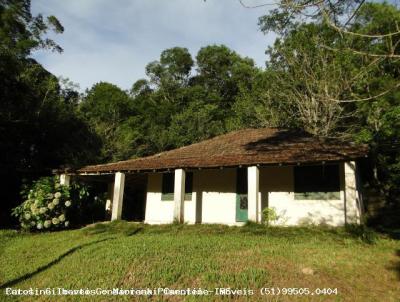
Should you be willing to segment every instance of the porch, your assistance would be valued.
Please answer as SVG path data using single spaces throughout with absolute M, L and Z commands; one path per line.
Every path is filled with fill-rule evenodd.
M 244 166 L 213 169 L 180 169 L 142 173 L 117 172 L 113 174 L 91 175 L 78 175 L 73 177 L 107 182 L 110 199 L 109 207 L 111 220 L 121 219 L 139 221 L 151 224 L 160 224 L 176 222 L 195 223 L 215 223 L 231 225 L 240 225 L 248 221 L 263 222 L 263 208 L 274 208 L 280 219 L 274 223 L 283 225 L 322 224 L 338 226 L 347 223 L 360 223 L 362 212 L 362 201 L 358 187 L 355 161 L 325 164 L 303 165 Z M 70 176 L 63 174 L 60 179 L 64 183 Z

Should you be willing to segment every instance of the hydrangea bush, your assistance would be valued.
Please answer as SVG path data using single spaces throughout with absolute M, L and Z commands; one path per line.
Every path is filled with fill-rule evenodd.
M 68 210 L 72 205 L 71 196 L 69 187 L 60 184 L 57 177 L 43 177 L 36 181 L 31 186 L 24 186 L 21 195 L 24 199 L 24 202 L 19 206 L 13 209 L 13 215 L 19 219 L 20 225 L 24 230 L 51 230 L 67 228 L 69 227 Z

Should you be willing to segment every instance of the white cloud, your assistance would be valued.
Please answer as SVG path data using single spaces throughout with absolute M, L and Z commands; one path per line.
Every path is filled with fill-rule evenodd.
M 145 76 L 144 69 L 147 63 L 157 59 L 164 49 L 175 46 L 187 47 L 194 57 L 200 47 L 212 44 L 224 44 L 241 54 L 253 58 L 259 66 L 263 66 L 266 57 L 264 53 L 268 45 L 272 43 L 273 37 L 263 35 L 259 30 L 257 24 L 258 17 L 266 11 L 262 9 L 245 9 L 235 0 L 171 0 L 167 1 L 155 0 L 121 0 L 117 1 L 101 0 L 37 0 L 32 2 L 34 13 L 52 14 L 59 18 L 65 29 L 64 34 L 53 37 L 65 49 L 62 55 L 42 51 L 35 53 L 35 58 L 54 74 L 64 76 L 80 84 L 81 88 L 85 89 L 100 81 L 108 81 L 116 84 L 125 89 L 129 89 L 136 80 Z

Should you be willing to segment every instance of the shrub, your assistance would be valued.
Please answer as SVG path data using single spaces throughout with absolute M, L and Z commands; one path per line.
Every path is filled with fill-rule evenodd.
M 74 226 L 74 227 L 89 223 L 93 223 L 105 219 L 105 206 L 106 194 L 101 186 L 85 184 L 76 179 L 68 186 L 60 185 L 58 177 L 43 177 L 29 185 L 24 185 L 21 192 L 21 195 L 24 201 L 21 205 L 13 209 L 12 214 L 19 219 L 20 225 L 24 230 L 37 231 L 62 229 Z
M 276 208 L 272 207 L 267 207 L 262 210 L 264 221 L 267 225 L 270 225 L 271 223 L 275 223 L 281 218 L 277 213 Z
M 25 201 L 20 205 L 13 209 L 12 214 L 18 218 L 22 229 L 27 230 L 50 230 L 67 228 L 69 226 L 68 213 L 68 209 L 72 204 L 70 197 L 70 191 L 69 187 L 61 185 L 56 177 L 43 177 L 29 185 L 24 185 L 21 192 L 21 195 Z

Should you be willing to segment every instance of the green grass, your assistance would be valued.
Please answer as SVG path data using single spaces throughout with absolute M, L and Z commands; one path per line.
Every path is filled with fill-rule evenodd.
M 4 296 L 4 288 L 54 288 L 59 287 L 75 289 L 82 288 L 144 288 L 166 287 L 180 289 L 189 287 L 213 289 L 217 287 L 224 287 L 254 289 L 257 295 L 260 287 L 337 288 L 339 292 L 337 296 L 313 296 L 313 301 L 400 301 L 400 242 L 380 235 L 365 234 L 357 229 L 347 230 L 343 228 L 270 228 L 252 224 L 242 227 L 231 227 L 216 225 L 173 225 L 152 226 L 122 222 L 114 222 L 94 225 L 78 230 L 38 234 L 25 234 L 10 230 L 0 231 L 0 285 L 2 293 L 0 300 L 35 301 L 112 301 L 152 300 L 157 301 L 206 301 L 218 299 L 226 300 L 230 297 L 180 297 L 176 296 L 143 298 L 121 297 L 85 297 L 47 296 L 10 298 Z M 299 296 L 253 297 L 234 297 L 241 300 L 286 301 L 311 301 L 311 296 Z M 310 268 L 315 272 L 310 275 L 302 272 L 303 268 Z M 376 243 L 368 244 L 372 240 Z

